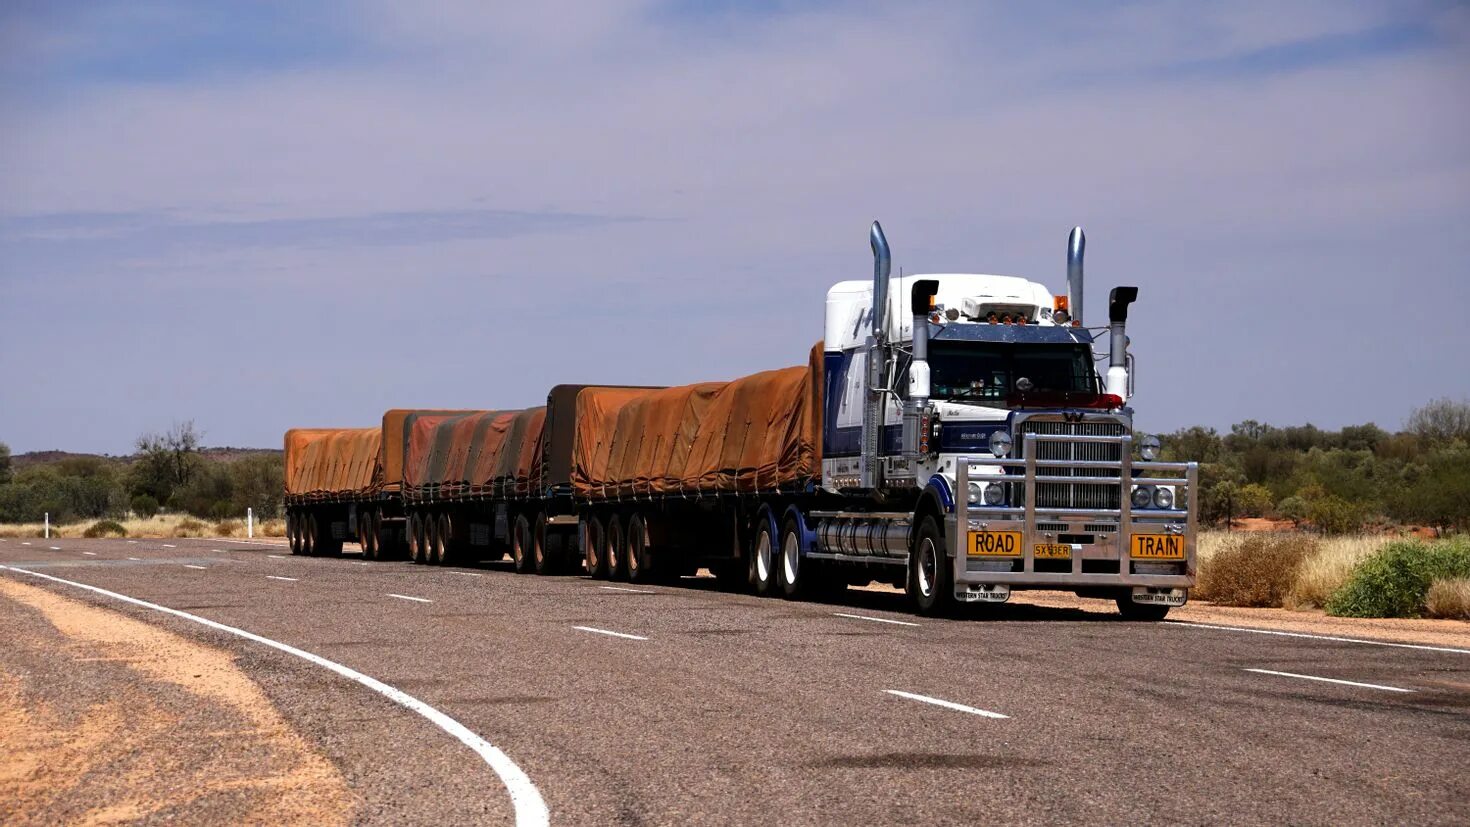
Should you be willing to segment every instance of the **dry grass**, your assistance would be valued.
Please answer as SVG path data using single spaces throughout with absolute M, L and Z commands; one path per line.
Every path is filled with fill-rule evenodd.
M 129 538 L 159 538 L 225 536 L 244 536 L 243 524 L 233 519 L 212 527 L 184 514 L 166 514 L 147 519 L 133 518 L 119 521 Z M 38 538 L 43 536 L 43 523 L 37 522 L 20 524 L 0 524 L 0 538 Z M 88 521 L 51 526 L 51 537 L 63 539 L 81 539 L 94 522 Z M 285 533 L 284 520 L 256 520 L 255 536 L 282 537 Z M 211 534 L 230 523 L 240 526 L 231 534 Z
M 1434 581 L 1427 594 L 1426 603 L 1428 613 L 1431 617 L 1470 620 L 1470 578 L 1453 578 Z
M 213 530 L 216 537 L 233 537 L 245 534 L 245 527 L 243 521 L 233 520 L 226 520 L 216 523 Z
M 1307 535 L 1288 533 L 1254 533 L 1211 539 L 1206 550 L 1201 542 L 1199 575 L 1195 596 L 1222 605 L 1249 607 L 1279 607 L 1291 591 L 1305 560 L 1318 552 L 1318 540 Z
M 1324 539 L 1319 542 L 1318 551 L 1306 559 L 1297 573 L 1296 581 L 1282 603 L 1285 608 L 1296 610 L 1319 609 L 1325 607 L 1328 598 L 1348 580 L 1357 565 L 1393 540 L 1392 536 L 1374 535 L 1350 535 Z

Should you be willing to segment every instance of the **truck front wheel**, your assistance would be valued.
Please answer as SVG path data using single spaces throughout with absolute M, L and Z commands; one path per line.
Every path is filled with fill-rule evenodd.
M 950 565 L 945 549 L 944 536 L 933 516 L 926 516 L 921 523 L 910 553 L 908 568 L 907 593 L 912 604 L 917 613 L 928 616 L 940 616 L 952 613 L 955 606 L 954 590 Z
M 1134 603 L 1130 593 L 1115 598 L 1116 604 L 1123 619 L 1134 621 L 1146 621 L 1157 622 L 1165 619 L 1169 611 L 1170 606 Z

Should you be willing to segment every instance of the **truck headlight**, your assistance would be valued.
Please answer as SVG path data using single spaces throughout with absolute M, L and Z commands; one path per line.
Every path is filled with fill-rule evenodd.
M 1171 488 L 1160 486 L 1155 489 L 1153 496 L 1153 502 L 1156 507 L 1162 509 L 1171 509 L 1174 504 L 1174 494 Z
M 1003 484 L 999 483 L 990 483 L 985 487 L 984 494 L 984 500 L 987 505 L 994 506 L 999 506 L 1003 504 L 1005 500 L 1005 492 Z
M 1009 455 L 1012 448 L 1012 441 L 1010 435 L 1003 430 L 992 431 L 989 441 L 989 448 L 993 455 L 998 458 L 1003 458 Z
M 1131 497 L 1132 504 L 1135 509 L 1143 509 L 1149 507 L 1153 499 L 1153 492 L 1150 486 L 1140 486 L 1133 489 Z
M 1145 461 L 1153 461 L 1159 457 L 1161 444 L 1159 439 L 1155 436 L 1150 435 L 1145 437 L 1139 444 L 1139 450 L 1142 457 Z
M 982 487 L 981 483 L 971 481 L 968 486 L 968 501 L 972 506 L 980 503 L 982 496 Z

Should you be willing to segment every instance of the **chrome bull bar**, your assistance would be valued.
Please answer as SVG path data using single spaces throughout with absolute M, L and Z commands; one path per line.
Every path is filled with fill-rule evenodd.
M 1198 462 L 1133 461 L 1133 436 L 1027 434 L 1023 438 L 1020 458 L 959 458 L 956 463 L 956 491 L 951 550 L 956 591 L 969 585 L 986 584 L 1052 587 L 1064 590 L 1128 586 L 1187 589 L 1194 585 L 1197 567 L 1198 505 Z M 1037 506 L 1037 482 L 1119 487 L 1119 509 Z M 1119 460 L 1038 459 L 1038 444 L 1043 442 L 1117 444 L 1121 450 Z M 1133 536 L 1142 534 L 1180 536 L 1184 546 L 1184 560 L 1167 560 L 1172 566 L 1132 557 Z M 1020 532 L 1020 552 L 1007 556 L 981 557 L 970 554 L 970 532 Z M 971 481 L 1008 484 L 1008 491 L 1024 491 L 1023 504 L 995 506 L 969 503 L 969 488 Z M 1175 508 L 1133 509 L 1131 494 L 1138 485 L 1169 486 L 1175 488 Z M 1093 537 L 1095 542 L 1071 543 L 1069 571 L 1057 558 L 1049 558 L 1038 568 L 1037 545 L 1069 545 L 1062 538 Z M 1117 470 L 1117 476 L 1037 475 L 1041 468 L 1096 469 Z M 971 474 L 971 466 L 998 469 L 998 473 Z M 1158 571 L 1173 568 L 1172 574 Z

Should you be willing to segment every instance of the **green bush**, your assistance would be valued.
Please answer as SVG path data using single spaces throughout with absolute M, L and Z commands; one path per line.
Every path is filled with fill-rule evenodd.
M 1223 605 L 1250 607 L 1280 607 L 1293 586 L 1304 560 L 1318 550 L 1315 539 L 1297 534 L 1276 535 L 1262 534 L 1249 537 L 1234 545 L 1220 549 L 1202 564 L 1194 597 Z
M 1299 525 L 1308 518 L 1308 502 L 1299 496 L 1289 496 L 1282 499 L 1276 506 L 1276 513 L 1282 518 L 1290 521 L 1295 525 Z
M 152 496 L 148 494 L 141 494 L 134 497 L 131 501 L 130 507 L 134 514 L 139 517 L 145 519 L 150 519 L 158 514 L 160 507 L 159 502 Z
M 119 537 L 127 536 L 126 529 L 116 521 L 110 520 L 102 520 L 95 523 L 84 531 L 83 536 L 92 539 L 112 536 Z
M 1308 518 L 1323 534 L 1336 535 L 1355 533 L 1361 529 L 1365 519 L 1364 508 L 1360 505 L 1351 503 L 1334 495 L 1327 495 L 1309 502 L 1307 508 Z
M 1425 612 L 1428 591 L 1435 580 L 1470 577 L 1470 542 L 1463 538 L 1433 542 L 1403 541 L 1391 543 L 1359 565 L 1345 585 L 1330 597 L 1325 608 L 1330 615 L 1354 617 L 1417 617 Z

